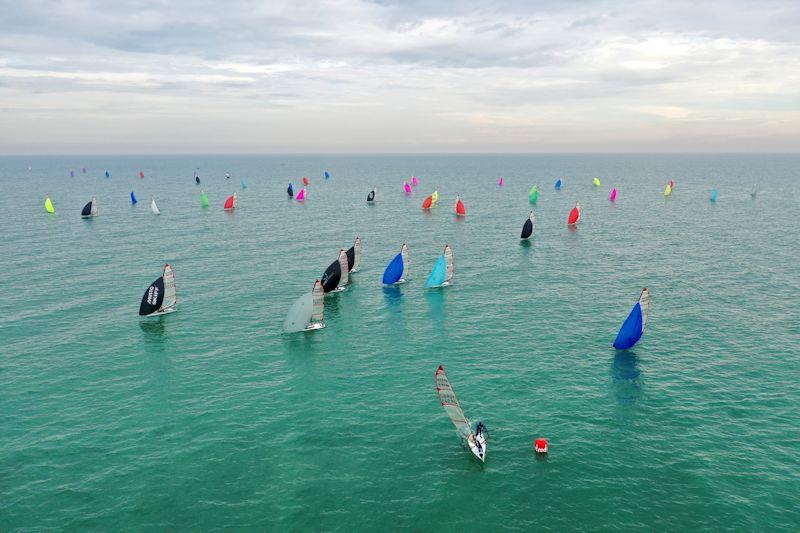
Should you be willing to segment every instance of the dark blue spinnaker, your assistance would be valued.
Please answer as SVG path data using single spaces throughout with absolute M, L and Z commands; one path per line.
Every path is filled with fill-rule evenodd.
M 645 330 L 647 319 L 649 312 L 650 295 L 646 288 L 642 292 L 639 299 L 633 307 L 631 311 L 621 327 L 613 344 L 613 347 L 619 350 L 626 350 L 632 348 L 641 338 Z

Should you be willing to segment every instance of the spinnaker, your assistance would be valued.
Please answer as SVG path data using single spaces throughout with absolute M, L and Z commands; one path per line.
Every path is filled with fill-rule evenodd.
M 452 387 L 441 364 L 435 372 L 435 379 L 437 394 L 439 400 L 446 413 L 455 427 L 458 435 L 466 442 L 472 454 L 481 461 L 485 461 L 486 451 L 486 436 L 483 431 L 477 437 L 473 432 L 469 422 L 466 418 Z
M 162 214 L 161 213 L 158 207 L 154 198 L 151 198 L 151 205 L 150 203 L 151 210 L 154 214 L 158 215 Z
M 529 200 L 531 204 L 535 204 L 538 200 L 539 192 L 537 185 L 534 184 L 531 188 L 529 192 Z
M 619 350 L 626 350 L 634 346 L 641 338 L 645 330 L 648 318 L 650 307 L 650 294 L 646 287 L 641 293 L 639 298 L 621 327 L 612 346 Z
M 47 196 L 45 202 L 45 208 L 47 213 L 54 213 L 55 211 L 53 204 L 49 196 Z
M 403 186 L 405 194 L 411 194 L 412 191 L 410 186 L 408 182 L 406 181 L 404 181 Z
M 560 190 L 562 186 L 562 179 L 557 179 L 555 183 L 555 188 L 556 190 Z
M 614 202 L 615 202 L 617 195 L 617 189 L 618 188 L 614 187 L 611 192 L 609 197 L 609 201 L 613 203 Z
M 531 237 L 535 230 L 536 221 L 534 211 L 531 211 L 528 218 L 524 223 L 521 234 L 521 239 L 527 239 Z
M 138 204 L 137 203 L 138 201 L 135 196 L 134 191 L 131 191 L 130 196 L 130 200 L 132 205 Z
M 576 203 L 575 207 L 573 207 L 568 216 L 568 225 L 575 225 L 579 222 L 581 215 L 581 208 L 580 203 Z
M 93 197 L 90 202 L 89 202 L 83 207 L 81 215 L 85 218 L 88 217 L 94 217 L 99 214 L 99 210 L 97 202 L 95 197 Z
M 466 216 L 466 209 L 464 204 L 459 195 L 457 198 L 454 208 L 456 216 Z
M 209 203 L 206 193 L 202 190 L 201 191 L 201 207 L 208 207 Z
M 291 183 L 289 183 L 287 189 L 287 194 L 289 198 L 293 198 L 294 196 L 294 192 L 293 187 Z
M 416 187 L 419 183 L 419 181 L 416 176 L 412 175 L 411 180 L 412 186 Z
M 298 193 L 296 196 L 296 201 L 300 202 L 304 201 L 306 194 L 306 189 L 304 186 Z
M 236 208 L 237 198 L 238 198 L 237 193 L 234 192 L 234 193 L 227 198 L 223 206 L 224 210 L 228 210 L 228 211 L 232 210 Z
M 404 243 L 401 247 L 401 251 L 395 256 L 384 271 L 382 282 L 386 285 L 391 285 L 405 283 L 408 279 L 410 267 L 409 252 L 408 246 Z
M 710 197 L 710 201 L 712 202 L 716 202 L 718 194 L 718 190 L 716 188 L 712 188 Z
M 341 249 L 337 260 L 332 263 L 325 271 L 321 280 L 323 287 L 325 293 L 344 291 L 349 281 L 347 256 L 345 251 Z
M 672 191 L 671 180 L 670 183 L 667 184 L 664 190 L 664 196 L 666 197 L 671 195 Z
M 454 261 L 452 249 L 449 245 L 445 245 L 444 252 L 437 260 L 428 278 L 425 283 L 425 288 L 444 287 L 450 285 L 454 272 Z
M 375 187 L 368 193 L 367 198 L 367 202 L 374 202 L 376 193 L 376 189 Z
M 596 177 L 595 177 L 593 181 L 593 183 L 595 187 L 599 187 L 601 184 L 600 179 Z
M 161 277 L 154 281 L 145 292 L 140 303 L 139 316 L 154 316 L 172 312 L 176 310 L 177 300 L 175 276 L 172 268 L 168 262 L 165 266 Z

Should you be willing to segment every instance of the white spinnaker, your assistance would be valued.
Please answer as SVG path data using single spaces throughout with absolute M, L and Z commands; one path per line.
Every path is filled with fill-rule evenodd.
M 158 207 L 154 198 L 151 199 L 151 204 L 150 206 L 153 213 L 157 215 L 160 215 L 160 211 Z
M 341 273 L 340 279 L 338 287 L 342 287 L 346 286 L 349 282 L 348 266 L 348 262 L 346 252 L 342 249 L 339 254 L 339 259 L 338 257 Z
M 442 406 L 456 428 L 459 435 L 465 439 L 469 439 L 472 435 L 470 425 L 463 412 L 442 366 L 440 365 L 436 372 L 435 377 L 438 397 Z
M 445 245 L 444 253 L 446 268 L 446 275 L 445 282 L 449 282 L 452 278 L 454 273 L 454 261 L 452 249 L 449 245 Z
M 312 314 L 309 322 L 313 324 L 318 323 L 322 323 L 324 319 L 324 290 L 321 282 L 317 279 L 312 290 Z
M 404 243 L 401 248 L 401 255 L 403 262 L 403 271 L 401 277 L 404 281 L 409 279 L 410 270 L 410 266 L 409 251 L 407 244 Z
M 644 288 L 641 293 L 639 300 L 639 302 L 642 314 L 642 333 L 644 333 L 646 326 L 648 318 L 650 307 L 650 294 L 646 287 Z
M 353 265 L 352 272 L 356 272 L 360 269 L 361 255 L 361 240 L 359 236 L 356 236 L 354 247 L 354 260 Z
M 163 274 L 164 286 L 164 297 L 161 308 L 164 310 L 168 310 L 175 307 L 177 303 L 176 283 L 173 268 L 167 263 L 164 268 Z

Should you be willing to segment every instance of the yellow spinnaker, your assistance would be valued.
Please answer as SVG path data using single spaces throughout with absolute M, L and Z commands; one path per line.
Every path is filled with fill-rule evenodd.
M 668 196 L 670 195 L 672 191 L 672 187 L 668 184 L 665 188 L 664 192 L 664 196 Z
M 55 211 L 54 207 L 49 197 L 47 197 L 45 201 L 45 208 L 48 213 L 54 213 Z
M 594 186 L 596 186 L 596 187 L 601 185 L 599 178 L 595 177 L 594 180 Z

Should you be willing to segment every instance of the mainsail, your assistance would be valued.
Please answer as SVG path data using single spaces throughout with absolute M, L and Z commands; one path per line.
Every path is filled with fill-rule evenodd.
M 621 327 L 613 344 L 613 347 L 620 350 L 626 350 L 634 346 L 641 338 L 645 330 L 649 314 L 650 306 L 650 295 L 648 289 L 644 288 L 641 293 L 639 298 Z
M 303 294 L 292 304 L 284 322 L 284 330 L 289 333 L 319 329 L 324 328 L 324 291 L 321 282 L 317 279 L 311 291 Z
M 521 234 L 521 239 L 528 239 L 532 235 L 535 230 L 535 215 L 533 211 L 531 211 L 523 226 Z
M 158 207 L 154 198 L 151 198 L 151 205 L 150 203 L 151 210 L 154 214 L 159 215 L 160 215 L 160 211 Z
M 459 436 L 467 440 L 474 437 L 469 423 L 464 414 L 452 387 L 441 364 L 435 372 L 435 380 L 438 398 L 441 404 L 451 421 L 454 425 Z
M 349 282 L 349 270 L 347 256 L 346 252 L 342 248 L 339 253 L 339 259 L 338 257 L 339 266 L 341 273 L 338 285 L 336 289 L 337 291 L 345 289 Z
M 359 236 L 356 236 L 354 246 L 347 250 L 346 254 L 347 258 L 349 272 L 354 273 L 358 271 L 360 267 L 361 257 L 361 240 Z
M 296 197 L 296 199 L 299 203 L 300 202 L 304 201 L 306 193 L 306 190 L 304 186 L 298 193 Z
M 451 247 L 449 245 L 445 245 L 444 252 L 445 263 L 446 273 L 445 284 L 449 284 L 453 277 L 454 271 L 454 260 L 453 253 Z
M 439 194 L 438 190 L 435 190 L 431 196 L 432 200 L 432 205 L 438 205 L 439 198 Z
M 55 212 L 55 210 L 51 200 L 49 196 L 47 196 L 45 202 L 45 208 L 47 213 L 51 213 L 51 214 Z
M 97 198 L 93 197 L 90 202 L 87 203 L 82 210 L 81 217 L 94 217 L 99 214 L 99 210 L 96 199 Z
M 398 283 L 403 283 L 408 280 L 409 264 L 409 254 L 407 245 L 404 243 L 401 248 L 401 251 L 394 257 L 385 270 L 382 280 L 383 284 L 390 285 Z
M 411 194 L 412 191 L 410 186 L 408 182 L 406 181 L 405 180 L 403 186 L 406 194 Z
M 312 292 L 312 313 L 310 321 L 310 325 L 315 325 L 317 324 L 322 325 L 324 321 L 324 290 L 320 281 L 316 279 Z
M 601 184 L 601 182 L 599 178 L 595 177 L 593 181 L 593 183 L 595 187 L 599 187 Z

